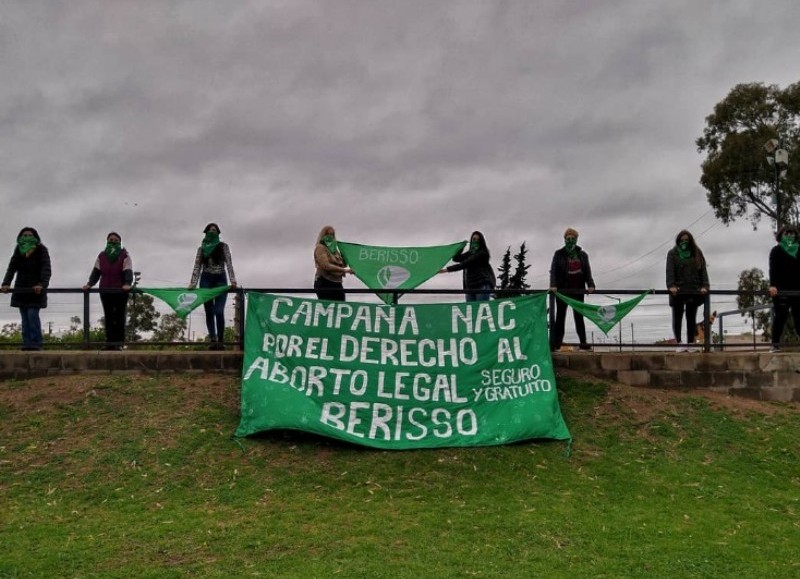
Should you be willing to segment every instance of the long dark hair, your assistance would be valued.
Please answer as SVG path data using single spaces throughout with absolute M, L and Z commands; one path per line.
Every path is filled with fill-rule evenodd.
M 697 245 L 691 233 L 687 230 L 682 230 L 677 235 L 675 241 L 675 245 L 678 246 L 680 242 L 681 237 L 686 236 L 688 237 L 688 242 L 690 253 L 694 258 L 695 264 L 698 269 L 702 268 L 705 263 L 705 259 L 703 253 Z

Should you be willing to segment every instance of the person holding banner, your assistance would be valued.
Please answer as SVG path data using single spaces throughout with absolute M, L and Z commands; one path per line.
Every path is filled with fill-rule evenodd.
M 784 226 L 777 232 L 776 239 L 779 243 L 773 247 L 769 255 L 769 292 L 773 302 L 772 346 L 771 351 L 776 352 L 780 351 L 780 343 L 789 314 L 790 309 L 796 331 L 800 332 L 800 296 L 794 296 L 780 295 L 780 292 L 793 291 L 800 291 L 800 260 L 798 254 L 800 235 L 797 228 L 793 226 Z
M 102 350 L 121 350 L 125 339 L 126 310 L 129 294 L 134 278 L 131 258 L 127 250 L 121 246 L 121 237 L 117 232 L 112 232 L 107 235 L 107 241 L 105 250 L 99 253 L 87 283 L 82 287 L 83 291 L 87 291 L 99 281 L 101 290 L 120 290 L 111 292 L 100 292 L 100 298 L 104 313 L 104 320 L 106 343 Z
M 704 296 L 709 290 L 709 280 L 705 258 L 690 232 L 683 230 L 678 233 L 675 241 L 676 245 L 667 253 L 666 268 L 666 284 L 670 294 L 669 299 L 669 304 L 672 309 L 672 322 L 674 335 L 679 351 L 690 351 L 685 347 L 681 347 L 681 327 L 684 316 L 686 320 L 686 343 L 690 344 L 695 342 L 696 322 L 696 316 L 698 308 L 704 301 Z
M 229 285 L 226 270 L 230 278 L 230 288 L 237 288 L 237 283 L 232 263 L 231 253 L 228 245 L 220 240 L 220 227 L 213 222 L 206 225 L 203 231 L 205 235 L 197 252 L 191 279 L 188 289 L 195 289 L 199 278 L 199 288 L 215 288 Z M 225 292 L 205 302 L 204 307 L 210 344 L 209 350 L 224 350 L 224 336 L 225 322 L 224 313 L 227 296 Z
M 442 269 L 438 273 L 445 273 L 457 271 L 463 271 L 463 289 L 468 290 L 465 296 L 467 302 L 490 300 L 492 290 L 496 287 L 496 280 L 494 272 L 490 263 L 490 253 L 484 235 L 479 231 L 475 231 L 471 234 L 469 246 L 466 251 L 459 251 L 451 259 L 457 263 Z
M 321 230 L 317 238 L 314 251 L 315 272 L 314 287 L 318 299 L 337 301 L 345 301 L 345 294 L 342 283 L 344 276 L 352 272 L 347 266 L 337 244 L 335 230 L 332 226 L 326 225 Z
M 21 316 L 21 329 L 23 344 L 22 350 L 27 351 L 41 350 L 43 341 L 41 329 L 40 309 L 48 307 L 46 291 L 51 277 L 51 263 L 48 248 L 42 244 L 38 233 L 33 227 L 25 227 L 18 234 L 16 244 L 0 288 L 3 293 L 9 292 L 12 279 L 16 276 L 16 280 L 10 306 L 19 308 Z
M 551 264 L 550 273 L 550 291 L 565 294 L 578 301 L 583 302 L 585 298 L 584 290 L 593 294 L 595 287 L 588 255 L 577 243 L 579 234 L 574 228 L 566 228 L 564 235 L 564 246 L 555 251 Z M 565 322 L 568 305 L 561 300 L 556 300 L 556 307 L 555 326 L 550 333 L 550 343 L 551 351 L 557 351 L 561 348 L 565 332 Z M 578 334 L 580 350 L 592 350 L 587 341 L 585 324 L 583 315 L 573 308 L 573 316 L 576 333 Z

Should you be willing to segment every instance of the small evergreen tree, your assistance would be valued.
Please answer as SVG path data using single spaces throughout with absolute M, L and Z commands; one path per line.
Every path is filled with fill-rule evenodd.
M 514 255 L 513 257 L 516 262 L 516 267 L 514 273 L 509 279 L 509 283 L 508 288 L 522 290 L 527 289 L 531 286 L 525 282 L 530 265 L 526 264 L 527 249 L 524 241 L 520 247 L 519 252 Z
M 499 299 L 508 297 L 508 293 L 503 291 L 509 288 L 511 273 L 511 257 L 510 246 L 508 246 L 506 251 L 503 256 L 501 264 L 497 269 L 499 274 L 497 277 L 497 287 L 498 291 L 495 293 L 495 297 Z

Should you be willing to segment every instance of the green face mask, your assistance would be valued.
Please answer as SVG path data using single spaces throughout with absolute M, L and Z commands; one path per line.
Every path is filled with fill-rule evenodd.
M 480 247 L 480 242 L 477 240 L 471 240 L 470 243 L 470 252 L 474 253 L 477 252 Z
M 120 242 L 116 242 L 108 241 L 105 250 L 106 256 L 108 257 L 109 261 L 114 262 L 119 256 L 122 248 Z
M 689 249 L 689 242 L 687 241 L 681 241 L 680 243 L 679 241 L 678 247 L 683 251 L 688 251 Z
M 338 253 L 338 246 L 336 240 L 334 236 L 329 234 L 324 236 L 321 241 L 328 249 L 332 254 Z
M 17 243 L 20 253 L 27 254 L 31 250 L 35 248 L 38 243 L 38 241 L 35 236 L 31 235 L 22 235 L 18 238 Z
M 208 231 L 205 235 L 201 245 L 203 254 L 206 258 L 214 251 L 220 242 L 219 233 L 212 231 Z
M 568 253 L 570 253 L 570 254 L 574 252 L 577 244 L 577 240 L 572 238 L 565 238 L 565 242 L 564 246 Z
M 797 256 L 800 245 L 794 235 L 789 234 L 781 236 L 780 245 L 787 253 L 793 257 Z

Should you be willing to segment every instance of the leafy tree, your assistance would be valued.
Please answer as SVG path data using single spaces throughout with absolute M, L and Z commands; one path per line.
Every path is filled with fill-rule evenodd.
M 186 320 L 182 319 L 175 313 L 169 313 L 162 316 L 161 317 L 158 329 L 153 332 L 152 341 L 157 342 L 169 342 L 176 341 L 184 336 L 187 326 Z
M 519 252 L 513 256 L 513 257 L 516 262 L 516 267 L 514 273 L 509 279 L 509 289 L 517 289 L 521 290 L 528 289 L 530 286 L 526 282 L 527 273 L 530 265 L 526 264 L 527 249 L 524 241 L 520 247 Z
M 128 303 L 127 314 L 127 320 L 125 334 L 126 341 L 131 342 L 142 340 L 142 332 L 153 332 L 157 327 L 158 319 L 161 315 L 156 310 L 154 306 L 154 299 L 150 294 L 134 293 Z
M 737 297 L 737 304 L 740 309 L 745 309 L 764 305 L 771 306 L 772 302 L 768 295 L 749 295 L 741 293 L 747 291 L 766 292 L 770 286 L 761 269 L 753 268 L 749 270 L 743 270 L 740 274 L 737 288 L 740 293 Z M 756 330 L 763 330 L 763 340 L 768 342 L 771 338 L 771 312 L 768 308 L 754 311 L 743 312 L 741 317 L 748 317 L 754 320 Z M 790 315 L 783 333 L 782 342 L 799 342 L 800 338 Z
M 714 107 L 714 112 L 706 118 L 706 126 L 701 137 L 695 141 L 699 152 L 707 154 L 702 166 L 701 184 L 707 191 L 707 198 L 717 217 L 727 224 L 747 216 L 755 229 L 763 215 L 779 224 L 798 221 L 800 217 L 798 198 L 800 191 L 800 170 L 789 170 L 782 176 L 784 167 L 769 161 L 765 145 L 776 138 L 780 148 L 787 151 L 794 163 L 800 163 L 798 156 L 800 139 L 800 81 L 782 90 L 776 85 L 757 83 L 736 85 L 725 98 Z

